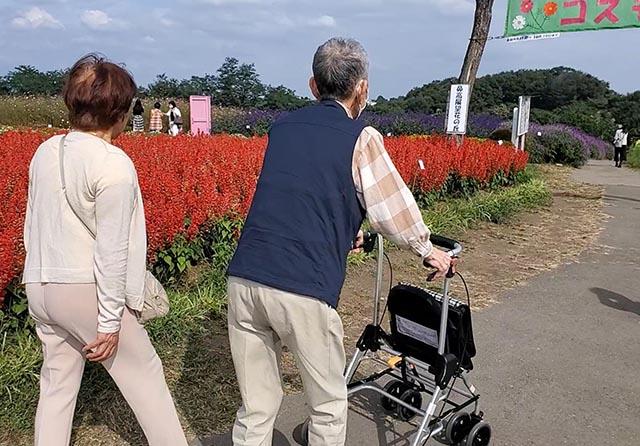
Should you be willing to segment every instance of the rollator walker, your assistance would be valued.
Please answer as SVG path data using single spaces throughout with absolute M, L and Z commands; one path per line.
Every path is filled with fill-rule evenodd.
M 446 445 L 465 446 L 486 446 L 490 444 L 491 430 L 489 424 L 483 421 L 484 415 L 479 409 L 479 395 L 467 376 L 473 367 L 472 359 L 476 353 L 472 330 L 469 294 L 467 286 L 467 303 L 451 298 L 448 291 L 454 274 L 450 269 L 444 280 L 442 293 L 402 283 L 391 288 L 386 304 L 380 312 L 384 299 L 381 294 L 385 253 L 382 235 L 365 232 L 364 252 L 377 251 L 377 270 L 372 324 L 367 325 L 357 343 L 357 348 L 345 372 L 349 397 L 366 390 L 379 394 L 382 408 L 403 421 L 416 421 L 419 426 L 411 441 L 411 446 L 425 446 L 431 438 Z M 432 235 L 431 240 L 434 245 L 444 248 L 453 259 L 463 251 L 461 245 L 456 241 L 443 237 Z M 383 366 L 382 370 L 365 377 L 356 377 L 356 371 L 365 360 Z M 302 426 L 301 434 L 303 443 L 308 444 L 308 419 Z M 382 326 L 387 310 L 390 318 L 390 333 L 386 333 Z M 423 405 L 423 394 L 428 401 Z

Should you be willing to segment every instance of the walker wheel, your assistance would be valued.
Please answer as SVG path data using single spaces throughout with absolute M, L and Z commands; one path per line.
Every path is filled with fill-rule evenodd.
M 407 390 L 407 385 L 399 380 L 392 380 L 385 384 L 383 390 L 387 393 L 397 398 L 401 398 L 402 394 Z M 391 412 L 395 411 L 398 406 L 396 402 L 383 395 L 381 398 L 381 404 L 384 409 Z
M 421 393 L 413 389 L 409 389 L 402 393 L 400 399 L 404 402 L 417 409 L 420 409 L 422 405 L 422 398 Z M 405 421 L 409 421 L 418 414 L 416 412 L 401 405 L 397 405 L 397 415 L 400 420 Z
M 309 432 L 310 418 L 307 418 L 304 422 L 301 427 L 300 436 L 301 434 L 301 440 L 303 445 L 306 446 L 309 444 Z
M 445 434 L 444 438 L 447 444 L 452 445 L 456 445 L 463 441 L 472 428 L 472 420 L 470 415 L 466 412 L 457 412 L 446 422 Z
M 466 441 L 465 446 L 488 446 L 490 442 L 491 434 L 491 429 L 488 423 L 484 422 L 480 422 L 473 427 L 470 432 L 468 436 Z

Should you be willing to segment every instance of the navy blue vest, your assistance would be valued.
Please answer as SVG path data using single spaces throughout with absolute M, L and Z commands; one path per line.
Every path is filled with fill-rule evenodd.
M 346 258 L 363 220 L 365 213 L 357 198 L 352 175 L 352 166 L 355 143 L 365 126 L 363 122 L 350 119 L 342 106 L 334 101 L 323 101 L 292 113 L 275 123 L 271 129 L 263 166 L 253 201 L 235 254 L 226 274 L 257 282 L 277 289 L 320 299 L 336 308 L 346 272 Z

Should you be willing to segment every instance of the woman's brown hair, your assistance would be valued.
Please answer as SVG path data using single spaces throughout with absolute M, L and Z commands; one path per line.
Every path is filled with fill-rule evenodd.
M 137 86 L 132 76 L 127 70 L 97 54 L 90 54 L 77 61 L 71 69 L 64 87 L 63 94 L 64 101 L 69 111 L 69 120 L 72 127 L 78 130 L 86 131 L 105 130 L 109 129 L 122 120 L 128 113 L 137 90 Z

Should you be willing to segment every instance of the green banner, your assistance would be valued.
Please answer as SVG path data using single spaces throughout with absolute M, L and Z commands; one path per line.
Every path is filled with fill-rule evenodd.
M 543 0 L 508 0 L 508 7 L 505 36 L 514 36 L 547 33 L 593 30 L 619 28 L 640 27 L 640 0 L 561 0 L 557 1 Z

